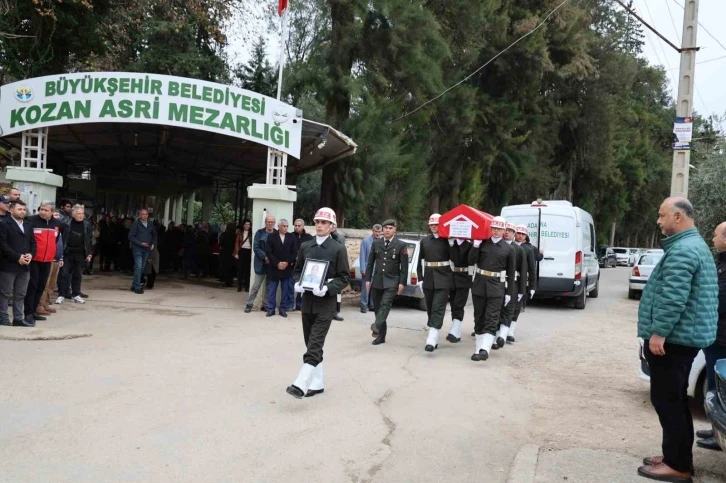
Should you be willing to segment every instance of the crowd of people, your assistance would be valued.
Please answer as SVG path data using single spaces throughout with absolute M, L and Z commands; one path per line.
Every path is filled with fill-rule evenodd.
M 52 203 L 45 201 L 40 204 L 35 215 L 27 216 L 29 210 L 17 190 L 13 189 L 8 196 L 0 196 L 0 325 L 34 327 L 36 322 L 44 320 L 57 310 L 51 306 L 52 294 L 57 288 L 58 296 L 54 302 L 61 305 L 66 298 L 82 305 L 87 297 L 81 290 L 82 276 L 85 265 L 91 261 L 93 254 L 92 246 L 93 228 L 86 218 L 84 206 L 65 201 L 61 203 L 62 210 L 56 209 Z M 12 302 L 12 320 L 8 313 L 8 307 Z

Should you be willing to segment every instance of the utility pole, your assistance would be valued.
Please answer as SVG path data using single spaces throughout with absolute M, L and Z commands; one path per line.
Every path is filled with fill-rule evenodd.
M 695 62 L 696 53 L 698 49 L 696 45 L 697 39 L 698 17 L 699 0 L 685 0 L 683 27 L 678 90 L 677 97 L 677 117 L 692 117 L 693 109 Z M 689 168 L 690 164 L 690 150 L 676 150 L 673 155 L 671 190 L 671 196 L 688 197 Z

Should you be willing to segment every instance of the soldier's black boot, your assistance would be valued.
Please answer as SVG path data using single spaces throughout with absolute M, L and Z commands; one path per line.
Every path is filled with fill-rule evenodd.
M 383 344 L 386 342 L 385 337 L 386 339 L 387 329 L 387 323 L 383 323 L 383 324 L 380 328 L 377 336 L 372 342 L 373 345 L 378 345 Z
M 375 322 L 371 324 L 372 337 L 374 337 L 374 338 L 378 335 L 379 331 L 375 323 Z

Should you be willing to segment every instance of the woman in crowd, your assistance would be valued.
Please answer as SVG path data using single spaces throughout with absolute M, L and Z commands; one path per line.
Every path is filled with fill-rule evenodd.
M 252 252 L 252 245 L 253 237 L 251 229 L 251 221 L 247 218 L 237 232 L 233 254 L 235 259 L 237 259 L 238 277 L 238 286 L 237 291 L 241 292 L 243 288 L 247 293 L 249 290 Z

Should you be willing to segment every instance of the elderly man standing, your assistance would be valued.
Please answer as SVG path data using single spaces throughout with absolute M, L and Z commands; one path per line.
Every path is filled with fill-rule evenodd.
M 726 222 L 719 225 L 714 231 L 713 242 L 714 247 L 718 253 L 718 260 L 717 271 L 719 288 L 718 319 L 716 341 L 704 350 L 706 361 L 708 391 L 716 391 L 715 368 L 716 361 L 726 358 Z M 699 447 L 718 451 L 722 450 L 715 438 L 712 430 L 697 431 L 696 435 L 700 438 L 696 443 Z
M 278 224 L 278 234 L 268 236 L 266 246 L 266 252 L 269 263 L 267 271 L 268 284 L 267 313 L 268 317 L 275 315 L 276 298 L 278 285 L 281 285 L 281 295 L 279 315 L 283 317 L 287 317 L 288 304 L 291 299 L 290 294 L 290 286 L 288 280 L 292 277 L 294 265 L 298 249 L 297 243 L 293 235 L 288 233 L 289 222 L 285 219 L 281 219 Z
M 276 220 L 274 216 L 268 215 L 265 219 L 265 227 L 260 229 L 255 233 L 253 243 L 254 265 L 255 278 L 251 287 L 245 309 L 245 313 L 251 312 L 253 308 L 255 300 L 261 287 L 263 289 L 262 300 L 262 310 L 267 312 L 265 281 L 268 270 L 269 262 L 266 252 L 267 237 L 276 232 L 275 227 Z
M 53 263 L 56 257 L 57 243 L 61 233 L 60 222 L 53 217 L 53 206 L 51 202 L 45 201 L 40 204 L 37 214 L 26 219 L 34 234 L 36 245 L 36 254 L 29 266 L 30 277 L 25 298 L 25 314 L 35 314 L 35 320 L 45 320 L 45 316 L 52 313 L 39 305 L 46 286 Z
M 128 239 L 130 241 L 134 264 L 134 276 L 131 290 L 138 294 L 143 294 L 144 292 L 141 282 L 142 275 L 148 259 L 152 250 L 158 245 L 158 237 L 156 229 L 153 223 L 148 220 L 149 216 L 148 210 L 142 208 L 139 212 L 139 218 L 132 224 L 129 232 Z
M 665 200 L 659 209 L 657 222 L 666 238 L 661 241 L 666 253 L 653 271 L 643 292 L 638 312 L 638 336 L 644 339 L 644 354 L 650 367 L 651 385 L 651 401 L 658 415 L 662 429 L 662 446 L 663 456 L 645 457 L 644 464 L 637 473 L 653 480 L 675 482 L 690 482 L 693 471 L 693 453 L 694 429 L 687 394 L 691 366 L 700 349 L 710 346 L 715 341 L 718 303 L 718 286 L 716 270 L 708 247 L 694 226 L 694 208 L 686 198 L 674 197 Z
M 368 258 L 370 257 L 371 249 L 374 241 L 380 238 L 382 231 L 382 227 L 379 223 L 372 226 L 372 233 L 363 239 L 361 243 L 359 257 L 359 265 L 361 272 L 361 280 L 364 281 Z M 361 285 L 360 308 L 361 313 L 367 313 L 368 310 L 374 310 L 373 303 L 366 288 L 366 284 L 362 281 Z
M 64 261 L 58 283 L 59 295 L 55 303 L 62 304 L 65 299 L 70 298 L 76 303 L 83 304 L 86 297 L 81 291 L 82 276 L 84 261 L 90 261 L 92 257 L 92 228 L 90 224 L 85 218 L 85 210 L 83 205 L 77 204 L 72 207 L 72 217 L 65 221 L 66 227 L 65 231 L 63 261 Z

